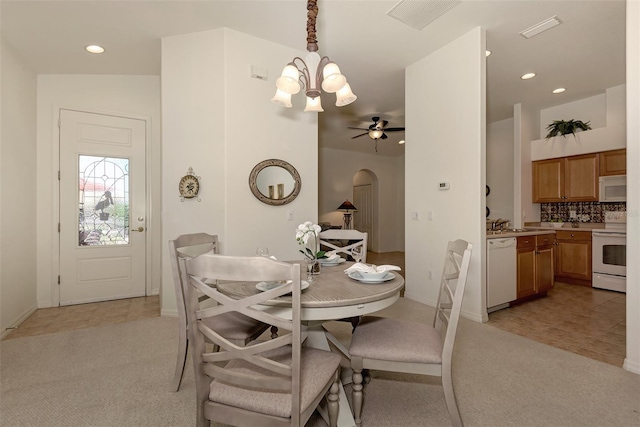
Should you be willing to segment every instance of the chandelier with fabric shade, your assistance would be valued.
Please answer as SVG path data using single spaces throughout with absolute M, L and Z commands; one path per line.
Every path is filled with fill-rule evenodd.
M 326 56 L 322 57 L 317 53 L 318 48 L 315 28 L 318 11 L 317 0 L 307 0 L 307 54 L 304 59 L 296 57 L 284 68 L 282 74 L 276 81 L 277 91 L 271 101 L 278 105 L 288 108 L 292 107 L 291 99 L 292 95 L 297 94 L 304 86 L 306 97 L 306 106 L 304 111 L 311 111 L 320 112 L 324 111 L 321 104 L 321 89 L 328 93 L 336 93 L 336 106 L 340 107 L 350 104 L 358 98 L 352 91 L 345 76 L 341 74 L 339 67 Z

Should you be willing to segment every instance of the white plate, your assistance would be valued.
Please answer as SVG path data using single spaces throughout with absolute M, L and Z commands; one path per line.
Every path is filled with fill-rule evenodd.
M 256 288 L 260 291 L 267 291 L 283 285 L 286 283 L 276 282 L 260 282 L 256 284 Z M 309 287 L 309 283 L 305 280 L 301 281 L 301 290 L 303 290 Z
M 333 266 L 341 264 L 347 261 L 346 260 L 345 258 L 339 258 L 338 260 L 334 261 L 325 261 L 322 259 L 319 260 L 320 264 L 326 266 Z
M 396 277 L 392 272 L 388 272 L 387 275 L 384 276 L 380 279 L 376 279 L 366 278 L 362 276 L 359 272 L 356 271 L 348 273 L 348 276 L 352 279 L 359 281 L 363 283 L 380 283 L 392 280 Z

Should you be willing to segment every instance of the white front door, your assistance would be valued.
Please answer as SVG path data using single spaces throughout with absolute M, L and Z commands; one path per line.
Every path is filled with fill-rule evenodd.
M 146 149 L 146 122 L 143 120 L 61 109 L 60 117 L 60 305 L 65 305 L 140 296 L 145 296 L 146 248 Z
M 358 210 L 354 214 L 354 228 L 359 231 L 368 233 L 367 249 L 371 249 L 373 238 L 373 229 L 372 225 L 373 221 L 373 216 L 372 185 L 367 185 L 353 186 L 353 203 Z

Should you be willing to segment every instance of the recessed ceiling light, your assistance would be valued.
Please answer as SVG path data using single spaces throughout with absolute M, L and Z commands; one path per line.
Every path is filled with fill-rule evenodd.
M 536 74 L 534 73 L 527 73 L 522 76 L 521 75 L 521 79 L 525 80 L 530 79 L 536 76 Z
M 490 50 L 486 50 L 486 57 L 490 56 L 492 53 Z
M 552 91 L 552 93 L 556 94 L 564 92 L 567 89 L 563 88 L 557 88 Z
M 91 53 L 98 54 L 102 53 L 106 50 L 102 47 L 97 45 L 90 45 L 85 47 L 86 50 Z
M 400 144 L 402 144 L 400 145 L 405 144 L 405 140 L 401 140 L 397 143 Z

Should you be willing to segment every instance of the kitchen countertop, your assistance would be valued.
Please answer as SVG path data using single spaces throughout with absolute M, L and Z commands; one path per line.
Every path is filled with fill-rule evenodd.
M 486 238 L 491 239 L 524 236 L 531 235 L 552 234 L 559 230 L 584 231 L 590 232 L 593 230 L 602 229 L 606 228 L 604 223 L 578 223 L 580 227 L 572 227 L 571 222 L 565 222 L 561 228 L 555 228 L 548 223 L 535 222 L 525 223 L 525 226 L 517 231 L 509 230 L 501 231 L 495 231 L 486 230 Z
M 557 230 L 566 230 L 568 229 L 576 231 L 590 231 L 594 229 L 601 229 L 605 228 L 605 223 L 578 223 L 579 226 L 576 228 L 572 227 L 571 222 L 564 222 L 563 227 L 559 228 L 554 228 L 547 223 L 535 222 L 525 223 L 524 229 L 532 229 Z
M 499 231 L 495 232 L 487 230 L 486 238 L 489 239 L 503 238 L 523 236 L 553 234 L 555 233 L 556 229 L 551 229 L 547 227 L 545 230 L 534 229 L 530 229 L 526 228 L 521 231 L 507 231 L 507 230 L 500 232 Z

